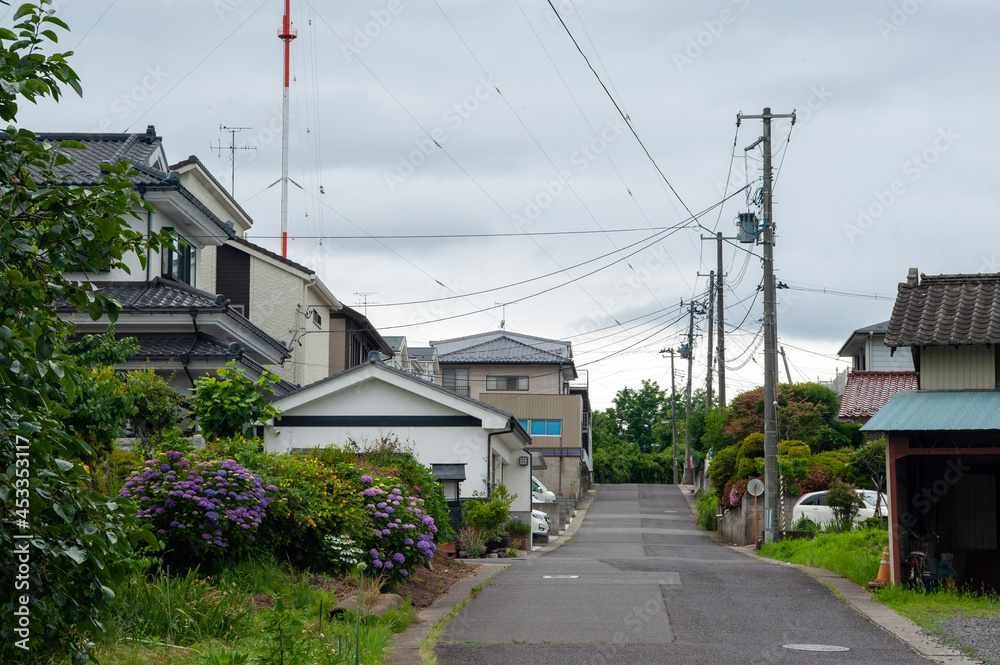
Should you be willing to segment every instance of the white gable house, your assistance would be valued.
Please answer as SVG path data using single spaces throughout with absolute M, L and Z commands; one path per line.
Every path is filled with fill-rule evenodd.
M 267 444 L 268 449 L 281 452 L 357 442 L 360 446 L 390 436 L 410 447 L 423 465 L 446 472 L 438 478 L 452 480 L 445 483 L 446 498 L 453 501 L 487 493 L 501 483 L 517 496 L 510 513 L 528 522 L 531 508 L 531 453 L 524 449 L 531 443 L 530 436 L 513 416 L 496 408 L 446 390 L 441 387 L 384 364 L 373 353 L 368 362 L 305 386 L 273 402 L 282 414 Z M 463 467 L 464 479 L 454 484 L 454 471 Z

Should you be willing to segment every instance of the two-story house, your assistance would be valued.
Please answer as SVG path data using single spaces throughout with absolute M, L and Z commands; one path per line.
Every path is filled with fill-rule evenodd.
M 865 423 L 900 390 L 917 390 L 917 376 L 914 369 L 912 356 L 908 348 L 898 349 L 887 346 L 885 341 L 889 320 L 855 330 L 840 349 L 838 356 L 852 359 L 852 368 L 847 376 L 842 393 L 837 418 L 840 422 Z
M 127 160 L 140 173 L 132 179 L 140 196 L 152 205 L 153 212 L 140 211 L 141 221 L 130 221 L 134 229 L 147 234 L 169 228 L 182 240 L 177 248 L 148 254 L 145 269 L 135 257 L 130 264 L 131 274 L 119 270 L 97 275 L 70 275 L 118 298 L 124 308 L 115 328 L 118 336 L 137 336 L 141 349 L 122 369 L 151 365 L 171 379 L 179 391 L 190 387 L 198 375 L 210 372 L 232 360 L 254 375 L 266 368 L 282 376 L 279 394 L 363 363 L 371 350 L 393 353 L 366 317 L 340 302 L 308 267 L 278 255 L 243 238 L 254 222 L 196 156 L 169 166 L 161 139 L 151 125 L 144 134 L 41 134 L 39 138 L 55 142 L 70 138 L 86 144 L 87 150 L 66 150 L 77 162 L 62 168 L 65 185 L 101 186 L 101 163 Z M 104 331 L 110 321 L 76 317 L 80 334 Z M 73 308 L 60 305 L 60 312 L 73 317 Z
M 181 180 L 181 174 L 170 169 L 156 128 L 149 126 L 144 134 L 104 134 L 44 133 L 37 138 L 55 143 L 69 139 L 83 143 L 87 149 L 65 149 L 76 161 L 60 168 L 62 185 L 101 187 L 102 163 L 130 162 L 138 173 L 131 178 L 138 195 L 152 206 L 152 211 L 137 209 L 138 219 L 129 218 L 132 229 L 147 235 L 170 228 L 183 242 L 176 247 L 147 252 L 145 267 L 135 255 L 128 258 L 128 271 L 117 269 L 98 274 L 71 273 L 67 276 L 117 298 L 123 307 L 115 328 L 118 335 L 138 338 L 140 349 L 126 364 L 125 369 L 152 364 L 179 389 L 189 388 L 197 377 L 234 360 L 253 376 L 265 368 L 278 367 L 290 356 L 286 345 L 253 323 L 201 278 L 200 263 L 202 256 L 236 237 L 234 219 L 239 220 L 239 210 L 209 205 Z M 75 318 L 79 335 L 103 332 L 110 323 L 106 316 L 96 322 L 79 315 L 67 303 L 55 303 L 60 315 Z M 293 386 L 286 382 L 278 386 L 279 391 L 287 391 Z
M 570 342 L 526 335 L 501 330 L 476 335 L 429 342 L 437 351 L 441 377 L 435 379 L 446 389 L 478 400 L 514 415 L 531 436 L 533 456 L 536 460 L 535 474 L 543 484 L 569 502 L 575 501 L 589 486 L 592 478 L 590 427 L 590 406 L 586 384 L 579 382 Z
M 887 434 L 887 470 L 890 505 L 890 544 L 893 581 L 900 581 L 904 562 L 911 550 L 925 551 L 932 573 L 938 561 L 951 561 L 961 584 L 979 588 L 982 584 L 1000 590 L 1000 392 L 1000 274 L 924 276 L 911 269 L 905 282 L 901 283 L 884 341 L 893 351 L 912 354 L 919 389 L 898 392 L 862 429 Z
M 437 351 L 434 347 L 409 347 L 406 336 L 388 336 L 383 338 L 393 351 L 393 356 L 382 355 L 382 360 L 394 368 L 411 374 L 427 381 L 435 382 L 435 378 L 440 374 Z

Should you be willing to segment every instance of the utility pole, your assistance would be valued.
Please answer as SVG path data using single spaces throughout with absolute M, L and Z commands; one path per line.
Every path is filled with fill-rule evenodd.
M 675 349 L 671 348 L 661 350 L 661 354 L 670 353 L 671 369 L 671 412 L 672 434 L 673 462 L 673 473 L 672 477 L 674 485 L 680 485 L 680 478 L 678 472 L 677 428 L 676 417 L 676 397 L 675 372 L 674 365 Z
M 715 293 L 715 272 L 710 270 L 709 281 L 708 329 L 707 336 L 707 370 L 706 409 L 710 410 L 712 406 L 713 378 L 713 320 Z
M 287 258 L 288 190 L 289 101 L 290 59 L 290 44 L 297 36 L 297 32 L 291 27 L 290 12 L 290 0 L 285 0 L 281 32 L 277 35 L 284 43 L 284 69 L 282 111 L 282 132 L 281 155 L 282 159 L 281 188 L 281 205 L 280 216 L 282 240 L 282 257 Z
M 725 351 L 724 308 L 723 301 L 724 297 L 723 280 L 723 235 L 719 231 L 716 236 L 717 242 L 717 267 L 716 278 L 718 314 L 718 402 L 721 408 L 726 408 L 725 361 Z
M 779 502 L 777 453 L 778 443 L 777 416 L 777 334 L 775 320 L 775 285 L 773 255 L 774 237 L 774 228 L 772 192 L 773 175 L 772 171 L 771 120 L 775 118 L 791 118 L 794 124 L 795 114 L 772 114 L 770 107 L 765 107 L 761 115 L 737 115 L 737 125 L 743 119 L 761 119 L 763 123 L 762 149 L 763 155 L 763 264 L 765 366 L 764 404 L 765 502 L 765 542 L 774 542 L 778 527 L 776 523 Z
M 689 312 L 689 328 L 686 349 L 682 348 L 681 356 L 688 361 L 686 396 L 685 452 L 683 482 L 685 484 L 693 484 L 693 469 L 691 464 L 690 417 L 692 405 L 692 386 L 693 360 L 694 316 L 696 312 L 697 303 L 691 300 L 688 304 Z
M 210 146 L 210 148 L 216 151 L 221 156 L 223 150 L 227 150 L 230 152 L 231 170 L 231 184 L 230 195 L 235 201 L 235 152 L 238 150 L 256 150 L 256 146 L 237 146 L 235 143 L 235 134 L 238 132 L 251 129 L 250 127 L 231 127 L 220 125 L 219 130 L 231 133 L 231 140 L 229 146 L 222 146 L 220 141 L 218 146 Z

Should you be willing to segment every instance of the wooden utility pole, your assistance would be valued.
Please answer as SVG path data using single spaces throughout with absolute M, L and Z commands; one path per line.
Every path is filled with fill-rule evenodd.
M 763 123 L 762 150 L 763 154 L 763 260 L 765 383 L 764 388 L 765 518 L 764 529 L 766 542 L 775 542 L 778 528 L 777 520 L 779 495 L 777 454 L 778 442 L 777 417 L 777 334 L 775 318 L 775 285 L 773 255 L 774 237 L 774 228 L 772 192 L 773 175 L 772 170 L 771 120 L 775 118 L 791 118 L 794 124 L 795 114 L 772 114 L 770 107 L 765 107 L 761 115 L 737 115 L 737 124 L 743 119 L 761 119 Z
M 788 384 L 792 384 L 793 382 L 789 367 L 789 365 L 785 351 L 784 347 L 780 347 L 780 353 L 783 360 L 787 378 Z
M 706 399 L 705 401 L 706 409 L 712 409 L 713 383 L 713 339 L 714 329 L 713 325 L 714 315 L 715 287 L 715 272 L 710 270 L 709 281 L 708 329 L 707 334 L 707 376 Z
M 688 302 L 689 313 L 689 328 L 687 341 L 686 358 L 688 362 L 686 393 L 685 450 L 683 484 L 693 484 L 693 470 L 691 464 L 690 417 L 692 406 L 692 396 L 693 352 L 695 302 Z M 682 352 L 682 357 L 686 356 Z
M 718 402 L 721 408 L 725 408 L 726 404 L 725 365 L 725 351 L 724 308 L 723 301 L 724 297 L 723 280 L 723 238 L 722 233 L 718 232 L 716 237 L 717 241 L 717 269 L 716 273 L 718 326 Z
M 674 486 L 680 484 L 680 478 L 678 472 L 677 428 L 676 417 L 676 401 L 675 368 L 674 363 L 675 349 L 670 348 L 661 350 L 661 354 L 669 353 L 671 364 L 671 412 L 672 434 L 673 464 L 673 473 L 672 478 Z

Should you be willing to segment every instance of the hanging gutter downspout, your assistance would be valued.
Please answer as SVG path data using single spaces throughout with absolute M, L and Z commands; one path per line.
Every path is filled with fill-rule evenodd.
M 508 429 L 500 431 L 488 433 L 487 465 L 486 486 L 486 495 L 488 499 L 491 495 L 492 481 L 492 470 L 493 466 L 492 461 L 492 437 L 495 435 L 500 435 L 514 432 L 514 428 L 512 423 L 513 417 L 508 422 Z
M 190 358 L 190 354 L 193 350 L 198 341 L 200 333 L 196 320 L 198 312 L 195 308 L 189 310 L 194 328 L 195 336 L 190 346 L 187 350 L 181 357 L 183 367 L 193 389 L 195 386 L 195 382 L 188 368 Z
M 148 244 L 151 236 L 151 222 L 152 212 L 147 209 L 146 212 L 147 221 L 146 238 L 147 245 L 146 250 L 146 272 L 145 281 L 148 286 L 150 280 L 150 272 L 151 250 Z M 140 194 L 140 199 L 145 202 L 146 185 L 141 185 L 137 188 Z

